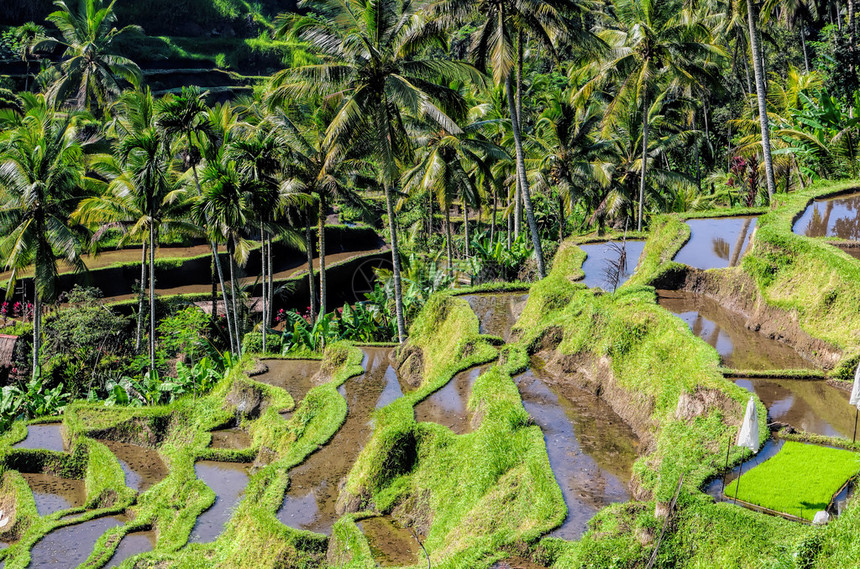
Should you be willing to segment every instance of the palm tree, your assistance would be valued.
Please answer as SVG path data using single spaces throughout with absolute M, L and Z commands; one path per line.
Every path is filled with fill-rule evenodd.
M 92 110 L 96 115 L 121 93 L 124 80 L 132 85 L 139 85 L 141 75 L 139 67 L 129 59 L 115 53 L 112 44 L 116 38 L 131 31 L 141 31 L 138 26 L 129 26 L 119 29 L 115 28 L 116 16 L 113 9 L 116 0 L 105 6 L 101 0 L 79 0 L 75 10 L 64 0 L 56 0 L 53 4 L 60 9 L 50 14 L 46 19 L 58 28 L 62 36 L 60 43 L 66 47 L 59 78 L 48 91 L 51 100 L 61 103 L 71 99 L 77 108 Z
M 29 92 L 30 66 L 30 61 L 32 60 L 36 50 L 46 40 L 44 27 L 38 25 L 33 22 L 28 22 L 15 29 L 14 37 L 20 47 L 21 53 L 21 58 L 26 67 L 25 76 L 25 85 L 24 90 Z
M 572 0 L 436 0 L 429 9 L 429 20 L 432 26 L 438 25 L 448 29 L 458 29 L 472 22 L 478 14 L 482 23 L 473 34 L 470 49 L 471 57 L 481 66 L 491 68 L 496 85 L 505 85 L 516 153 L 518 195 L 516 205 L 522 199 L 537 261 L 539 278 L 545 278 L 546 272 L 540 237 L 532 205 L 523 149 L 521 81 L 526 36 L 533 38 L 556 59 L 558 40 L 575 36 L 581 42 L 587 40 L 589 35 L 582 27 L 573 24 L 573 18 L 584 14 L 583 6 Z M 514 90 L 514 75 L 516 67 L 517 88 Z
M 185 169 L 191 169 L 198 197 L 202 195 L 198 169 L 203 159 L 203 148 L 208 148 L 211 157 L 213 153 L 213 140 L 217 141 L 219 137 L 210 118 L 211 109 L 207 105 L 205 99 L 206 93 L 193 86 L 183 88 L 180 95 L 170 95 L 159 101 L 157 109 L 157 125 L 166 135 L 175 139 L 177 144 L 182 144 L 179 151 Z M 237 348 L 225 285 L 224 274 L 216 241 L 210 240 L 212 262 L 221 291 L 230 342 L 231 350 L 237 354 Z M 215 285 L 213 280 L 213 292 L 212 319 L 218 317 L 215 301 Z M 204 220 L 204 233 L 211 233 L 208 227 L 209 223 Z
M 29 110 L 23 118 L 21 126 L 9 134 L 0 147 L 0 187 L 5 197 L 0 213 L 0 254 L 7 269 L 12 270 L 6 293 L 13 291 L 19 271 L 30 265 L 34 266 L 34 295 L 32 373 L 35 380 L 40 376 L 39 356 L 41 340 L 41 315 L 43 302 L 52 302 L 57 296 L 56 284 L 58 279 L 57 253 L 78 272 L 85 269 L 79 255 L 79 241 L 68 223 L 69 213 L 80 196 L 84 180 L 83 154 L 71 116 L 61 118 L 43 104 Z
M 246 232 L 254 218 L 254 208 L 261 186 L 257 181 L 240 173 L 235 162 L 230 160 L 209 161 L 202 173 L 202 183 L 203 193 L 194 201 L 193 210 L 197 220 L 208 225 L 211 239 L 217 238 L 226 240 L 228 255 L 230 282 L 230 307 L 228 315 L 232 312 L 233 324 L 233 340 L 237 353 L 241 353 L 241 330 L 239 325 L 237 291 L 239 285 L 236 275 L 235 264 L 244 265 L 247 261 L 250 250 L 250 243 L 246 237 Z
M 750 50 L 752 55 L 756 89 L 760 126 L 763 157 L 769 201 L 771 201 L 776 190 L 771 148 L 769 124 L 767 112 L 766 91 L 762 61 L 761 51 L 756 23 L 757 15 L 756 11 L 755 0 L 746 0 L 749 31 Z M 849 4 L 853 4 L 853 0 L 849 0 Z
M 150 369 L 153 374 L 156 370 L 155 327 L 155 250 L 158 245 L 158 236 L 166 223 L 173 222 L 180 217 L 183 204 L 184 191 L 173 163 L 173 154 L 170 139 L 156 127 L 155 106 L 149 89 L 124 94 L 115 107 L 119 117 L 115 124 L 119 141 L 116 147 L 116 157 L 132 184 L 119 183 L 119 192 L 136 191 L 137 208 L 143 215 L 135 223 L 148 231 L 149 252 Z
M 722 50 L 714 43 L 709 31 L 695 16 L 686 9 L 683 0 L 615 0 L 614 5 L 621 28 L 607 27 L 597 34 L 609 47 L 608 56 L 588 64 L 586 71 L 593 77 L 574 95 L 577 102 L 587 101 L 599 88 L 606 88 L 610 101 L 606 108 L 603 131 L 607 138 L 619 119 L 620 114 L 626 112 L 625 101 L 632 100 L 639 108 L 643 119 L 637 224 L 638 230 L 642 231 L 644 212 L 645 192 L 648 169 L 648 155 L 651 108 L 655 101 L 672 93 L 678 92 L 710 76 L 714 57 L 723 55 Z
M 335 163 L 350 150 L 355 155 L 360 146 L 367 157 L 376 161 L 379 179 L 385 192 L 392 256 L 398 336 L 401 342 L 405 340 L 406 328 L 403 307 L 400 254 L 395 218 L 394 200 L 402 163 L 410 158 L 413 147 L 402 116 L 403 112 L 438 125 L 450 132 L 459 132 L 459 128 L 449 115 L 464 113 L 465 106 L 459 94 L 447 86 L 449 80 L 462 79 L 481 85 L 483 78 L 473 67 L 461 62 L 418 56 L 428 45 L 441 45 L 441 35 L 423 27 L 416 5 L 410 0 L 377 1 L 373 0 L 304 0 L 299 6 L 317 9 L 322 17 L 310 16 L 298 18 L 293 25 L 284 26 L 279 34 L 284 35 L 289 31 L 318 50 L 322 63 L 282 71 L 275 78 L 275 100 L 287 100 L 327 94 L 343 101 L 327 130 L 325 145 L 330 148 L 326 163 Z
M 453 251 L 450 212 L 454 199 L 458 197 L 462 200 L 464 208 L 464 226 L 467 257 L 469 253 L 469 204 L 480 204 L 478 177 L 492 184 L 491 161 L 508 158 L 507 154 L 499 147 L 478 135 L 486 123 L 478 122 L 466 126 L 458 133 L 447 132 L 443 129 L 431 130 L 416 140 L 417 146 L 427 149 L 418 164 L 404 175 L 404 188 L 412 193 L 427 192 L 436 197 L 439 207 L 445 211 L 446 227 L 446 241 L 448 253 L 447 269 L 452 270 Z M 472 174 L 479 173 L 483 176 L 476 176 Z

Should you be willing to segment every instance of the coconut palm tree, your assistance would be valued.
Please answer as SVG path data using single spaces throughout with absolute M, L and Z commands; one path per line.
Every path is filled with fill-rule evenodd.
M 643 224 L 646 182 L 648 173 L 649 123 L 650 111 L 655 101 L 672 93 L 678 93 L 705 79 L 714 80 L 714 59 L 723 55 L 723 51 L 715 44 L 709 30 L 697 18 L 695 13 L 686 9 L 683 0 L 615 0 L 614 6 L 620 26 L 605 27 L 597 35 L 610 47 L 607 56 L 589 63 L 585 70 L 592 78 L 573 96 L 578 104 L 586 101 L 602 88 L 610 101 L 606 106 L 603 133 L 607 139 L 617 123 L 621 114 L 627 112 L 626 101 L 634 101 L 639 108 L 642 120 L 641 157 L 638 203 L 637 227 L 641 232 Z
M 446 221 L 447 269 L 452 271 L 453 251 L 450 212 L 454 199 L 461 198 L 464 208 L 464 226 L 467 257 L 469 249 L 469 205 L 479 204 L 481 200 L 478 179 L 482 179 L 487 183 L 492 184 L 491 165 L 493 161 L 507 159 L 508 155 L 499 147 L 479 135 L 485 122 L 476 122 L 466 126 L 457 134 L 440 129 L 430 130 L 416 139 L 416 145 L 426 150 L 416 166 L 404 174 L 404 189 L 412 193 L 428 192 L 435 197 L 440 207 L 444 211 Z M 476 171 L 483 175 L 475 176 Z
M 43 103 L 30 109 L 22 120 L 21 126 L 7 135 L 0 146 L 0 190 L 5 199 L 0 211 L 0 257 L 11 274 L 6 293 L 13 291 L 19 272 L 30 265 L 34 267 L 34 295 L 32 372 L 34 380 L 40 376 L 39 356 L 41 341 L 41 316 L 43 303 L 55 300 L 57 296 L 56 284 L 58 279 L 57 253 L 78 272 L 85 269 L 79 255 L 80 241 L 68 224 L 69 214 L 82 194 L 84 179 L 83 155 L 72 116 L 60 117 Z
M 59 77 L 48 91 L 50 100 L 60 103 L 71 101 L 78 109 L 89 109 L 96 115 L 121 93 L 125 82 L 132 85 L 139 85 L 141 74 L 139 67 L 129 59 L 117 54 L 112 45 L 116 38 L 132 31 L 142 31 L 136 26 L 129 26 L 119 29 L 115 28 L 116 16 L 113 9 L 115 0 L 106 6 L 101 0 L 80 0 L 74 8 L 65 0 L 57 0 L 53 3 L 60 9 L 48 15 L 47 20 L 58 28 L 63 38 L 58 42 L 66 47 Z
M 326 163 L 336 163 L 346 154 L 361 147 L 366 156 L 376 162 L 379 180 L 385 191 L 392 256 L 398 336 L 402 343 L 406 336 L 401 275 L 400 250 L 398 245 L 394 203 L 402 164 L 411 158 L 413 147 L 401 113 L 436 124 L 450 132 L 460 132 L 452 117 L 464 113 L 465 105 L 459 94 L 447 86 L 450 80 L 461 79 L 480 85 L 484 78 L 473 67 L 461 62 L 420 56 L 426 46 L 443 45 L 441 35 L 424 27 L 416 4 L 409 0 L 378 1 L 374 0 L 305 0 L 299 6 L 319 12 L 293 20 L 281 28 L 280 36 L 291 34 L 308 42 L 318 53 L 322 63 L 285 70 L 274 78 L 273 98 L 281 101 L 312 96 L 330 96 L 342 101 L 327 130 L 325 145 L 330 148 Z
M 518 191 L 522 199 L 538 265 L 538 273 L 541 278 L 547 276 L 540 238 L 531 201 L 523 148 L 521 83 L 526 37 L 533 38 L 540 46 L 557 59 L 557 48 L 560 41 L 572 39 L 579 43 L 590 43 L 590 33 L 582 26 L 574 23 L 586 12 L 584 4 L 571 0 L 436 0 L 428 10 L 428 19 L 431 26 L 455 30 L 472 23 L 478 15 L 481 23 L 471 37 L 470 55 L 480 66 L 491 69 L 496 84 L 506 88 L 516 155 Z M 515 90 L 514 79 L 515 71 L 517 77 Z
M 25 74 L 25 82 L 24 91 L 29 91 L 30 69 L 30 63 L 34 57 L 36 51 L 40 45 L 43 45 L 46 38 L 45 28 L 32 22 L 28 22 L 14 29 L 14 36 L 16 41 L 20 47 L 22 60 L 25 64 L 26 69 Z

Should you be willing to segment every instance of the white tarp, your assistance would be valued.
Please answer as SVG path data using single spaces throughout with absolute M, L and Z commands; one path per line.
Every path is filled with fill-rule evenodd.
M 860 365 L 859 363 L 856 371 L 850 398 L 849 402 L 853 406 L 860 408 Z
M 752 452 L 757 452 L 759 445 L 759 434 L 756 405 L 753 397 L 751 396 L 748 402 L 744 418 L 738 435 L 736 445 L 749 448 Z

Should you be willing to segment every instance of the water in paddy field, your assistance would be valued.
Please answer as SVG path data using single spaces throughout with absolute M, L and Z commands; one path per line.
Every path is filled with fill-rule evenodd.
M 142 553 L 148 552 L 153 550 L 156 544 L 156 534 L 154 530 L 149 531 L 135 532 L 125 535 L 117 547 L 111 559 L 105 567 L 107 569 L 119 566 L 122 562 L 129 558 Z
M 465 295 L 460 298 L 466 300 L 479 319 L 480 333 L 501 337 L 506 341 L 510 340 L 512 329 L 525 308 L 529 293 L 521 292 L 514 293 L 492 293 Z
M 860 193 L 828 199 L 814 201 L 797 220 L 793 227 L 794 233 L 811 237 L 837 237 L 845 240 L 860 241 Z
M 310 389 L 314 387 L 316 378 L 320 371 L 322 361 L 316 360 L 290 360 L 264 359 L 260 362 L 268 367 L 268 372 L 251 378 L 256 381 L 279 387 L 287 391 L 298 405 Z
M 630 497 L 627 486 L 632 476 L 632 466 L 637 456 L 637 439 L 632 431 L 609 405 L 596 396 L 572 386 L 543 370 L 543 361 L 533 357 L 531 370 L 515 378 L 525 408 L 543 432 L 550 464 L 569 511 L 564 523 L 549 535 L 569 540 L 578 539 L 587 528 L 588 521 L 602 508 L 612 503 L 628 501 Z
M 744 315 L 723 308 L 719 302 L 699 294 L 683 291 L 657 290 L 657 301 L 660 306 L 674 313 L 684 320 L 693 332 L 717 350 L 724 365 L 731 368 L 744 370 L 795 369 L 810 369 L 815 367 L 811 362 L 805 359 L 791 347 L 747 328 Z
M 245 431 L 239 428 L 228 428 L 216 430 L 211 432 L 211 443 L 209 447 L 219 449 L 245 449 L 251 446 L 252 441 L 250 435 Z
M 645 245 L 645 241 L 637 240 L 628 240 L 623 242 L 617 241 L 580 245 L 587 255 L 582 267 L 585 274 L 582 282 L 590 288 L 598 287 L 610 292 L 615 290 L 626 282 L 634 272 Z
M 86 494 L 85 485 L 83 480 L 61 478 L 51 474 L 41 473 L 21 473 L 32 490 L 38 514 L 43 517 L 58 511 L 83 506 L 86 501 Z
M 346 421 L 328 443 L 312 454 L 302 463 L 289 471 L 290 484 L 281 508 L 277 514 L 279 520 L 290 527 L 328 534 L 338 517 L 335 511 L 340 482 L 348 473 L 372 432 L 371 415 L 374 410 L 390 402 L 402 393 L 397 375 L 389 360 L 390 348 L 362 348 L 364 373 L 345 382 L 337 391 L 347 400 L 348 407 Z
M 92 552 L 96 541 L 108 530 L 123 525 L 124 520 L 117 517 L 111 516 L 99 518 L 78 524 L 63 527 L 52 531 L 34 545 L 30 551 L 31 557 L 30 568 L 37 569 L 72 569 L 83 563 Z
M 675 256 L 674 261 L 699 269 L 723 268 L 738 266 L 741 259 L 748 249 L 755 227 L 757 217 L 727 217 L 725 218 L 693 219 L 686 221 L 692 231 L 690 239 Z
M 216 495 L 216 499 L 213 505 L 199 516 L 188 541 L 192 543 L 208 543 L 214 541 L 222 532 L 233 513 L 234 509 L 238 505 L 248 483 L 248 464 L 211 461 L 198 461 L 194 466 L 197 478 L 204 482 Z
M 27 435 L 24 440 L 14 445 L 15 448 L 36 449 L 42 449 L 60 452 L 65 451 L 62 432 L 62 423 L 49 423 L 51 424 L 29 425 L 27 428 Z
M 128 487 L 139 492 L 144 492 L 167 476 L 168 470 L 157 450 L 136 445 L 114 441 L 102 440 L 100 442 L 106 445 L 117 458 L 125 474 L 125 482 Z
M 856 409 L 848 403 L 849 394 L 822 381 L 779 379 L 744 379 L 735 380 L 736 384 L 756 394 L 768 410 L 768 420 L 787 424 L 800 431 L 826 436 L 848 438 L 852 437 Z
M 366 537 L 377 566 L 386 567 L 413 566 L 424 558 L 419 544 L 409 529 L 403 528 L 388 516 L 381 516 L 362 520 L 356 523 Z
M 479 366 L 458 373 L 444 386 L 416 405 L 414 409 L 416 421 L 437 423 L 447 427 L 457 434 L 463 434 L 471 431 L 471 418 L 468 408 L 468 403 L 475 381 L 487 370 L 487 366 Z

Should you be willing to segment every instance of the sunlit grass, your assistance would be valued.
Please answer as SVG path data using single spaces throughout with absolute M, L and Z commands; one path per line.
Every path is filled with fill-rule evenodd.
M 742 475 L 737 497 L 741 500 L 770 509 L 811 520 L 818 511 L 826 509 L 832 498 L 848 480 L 860 472 L 860 454 L 849 451 L 787 441 L 777 455 Z M 734 497 L 737 486 L 737 480 L 724 489 L 727 496 Z

